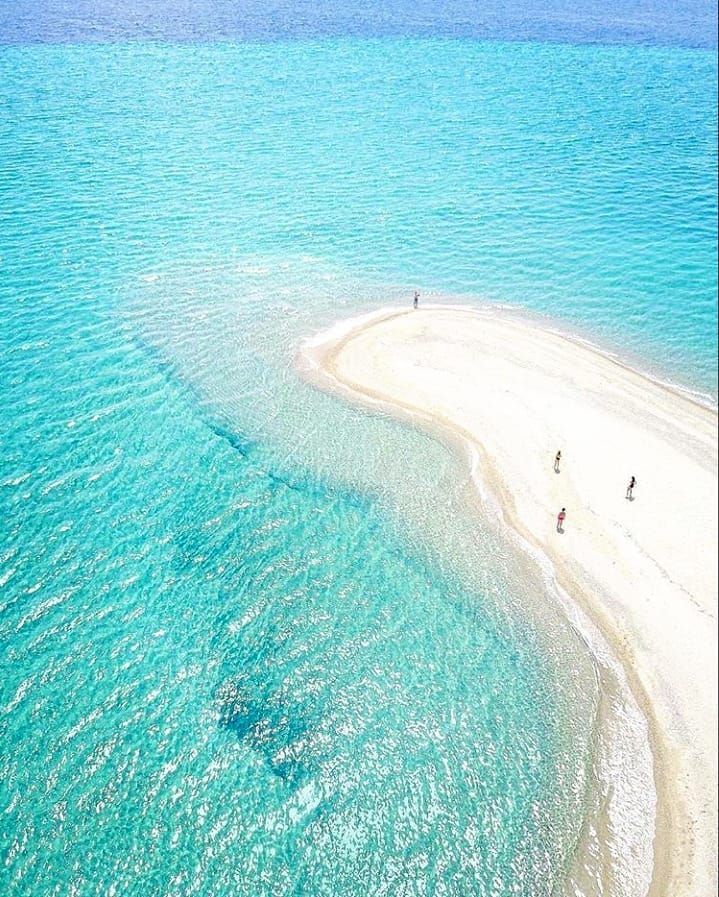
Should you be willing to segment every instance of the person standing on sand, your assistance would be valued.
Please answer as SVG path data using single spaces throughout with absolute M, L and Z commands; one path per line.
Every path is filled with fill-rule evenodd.
M 414 309 L 418 309 L 419 296 L 419 292 L 415 290 L 414 295 L 413 303 Z
M 554 464 L 554 472 L 559 473 L 560 472 L 561 450 L 558 450 L 555 457 Z
M 558 515 L 557 520 L 557 532 L 562 533 L 564 532 L 563 526 L 566 518 L 566 508 L 562 508 Z
M 636 478 L 632 475 L 626 491 L 626 498 L 631 501 L 633 500 L 633 489 L 636 484 Z

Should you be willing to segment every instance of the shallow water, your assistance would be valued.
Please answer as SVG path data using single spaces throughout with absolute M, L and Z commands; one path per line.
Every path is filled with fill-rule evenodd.
M 541 576 L 490 522 L 469 508 L 464 463 L 427 436 L 312 391 L 291 366 L 299 340 L 338 317 L 407 298 L 412 290 L 513 304 L 548 314 L 694 389 L 716 394 L 715 64 L 709 52 L 687 49 L 484 43 L 471 40 L 341 39 L 284 43 L 17 45 L 0 49 L 0 254 L 3 547 L 0 555 L 2 664 L 0 801 L 5 849 L 0 885 L 11 894 L 548 895 L 560 889 L 595 794 L 597 685 L 590 654 L 548 593 Z M 643 866 L 648 848 L 634 821 L 626 824 Z M 629 877 L 616 893 L 637 893 Z

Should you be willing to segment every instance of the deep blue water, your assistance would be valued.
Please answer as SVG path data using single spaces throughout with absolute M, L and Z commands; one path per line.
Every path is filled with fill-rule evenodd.
M 0 6 L 0 514 L 1 892 L 16 895 L 523 895 L 561 893 L 594 793 L 596 683 L 587 649 L 557 611 L 536 570 L 467 506 L 461 465 L 447 450 L 418 433 L 317 394 L 299 380 L 291 364 L 300 338 L 339 317 L 422 293 L 512 304 L 547 316 L 690 388 L 716 395 L 716 66 L 709 4 L 552 6 L 389 5 L 81 4 L 15 3 Z M 624 849 L 614 857 L 622 895 L 640 893 Z
M 696 47 L 715 47 L 717 42 L 717 5 L 709 0 L 587 0 L 577 3 L 570 0 L 451 0 L 447 2 L 391 0 L 358 4 L 351 2 L 303 2 L 288 0 L 99 0 L 13 0 L 0 6 L 0 41 L 7 43 L 146 40 L 185 41 L 309 39 L 349 36 L 362 38 L 409 36 L 594 43 L 655 44 Z

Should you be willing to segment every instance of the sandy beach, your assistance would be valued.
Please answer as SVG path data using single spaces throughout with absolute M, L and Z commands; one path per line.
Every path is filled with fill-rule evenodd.
M 716 894 L 717 678 L 717 414 L 687 396 L 656 382 L 586 345 L 538 325 L 494 310 L 425 305 L 416 311 L 386 310 L 340 324 L 304 345 L 301 363 L 308 377 L 321 387 L 417 420 L 439 434 L 474 447 L 478 478 L 499 504 L 504 522 L 550 559 L 561 587 L 586 611 L 608 640 L 650 725 L 657 799 L 653 879 L 649 894 L 671 897 L 711 897 Z M 630 476 L 638 478 L 632 501 L 625 495 Z M 564 532 L 557 532 L 557 513 L 566 507 Z M 554 471 L 555 452 L 563 452 L 559 472 Z

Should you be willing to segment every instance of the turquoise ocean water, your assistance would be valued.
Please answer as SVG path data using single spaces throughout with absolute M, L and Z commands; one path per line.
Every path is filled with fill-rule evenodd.
M 0 684 L 0 891 L 14 895 L 497 895 L 552 895 L 578 881 L 576 846 L 600 855 L 588 825 L 598 801 L 596 721 L 600 700 L 593 659 L 533 565 L 468 499 L 464 464 L 427 436 L 315 392 L 300 381 L 292 365 L 299 340 L 340 317 L 406 300 L 416 286 L 427 296 L 514 305 L 544 315 L 662 377 L 716 398 L 716 62 L 709 48 L 495 41 L 397 36 L 204 41 L 37 42 L 20 35 L 0 51 L 0 349 L 1 421 Z M 616 856 L 614 888 L 617 894 L 638 894 L 643 879 Z

